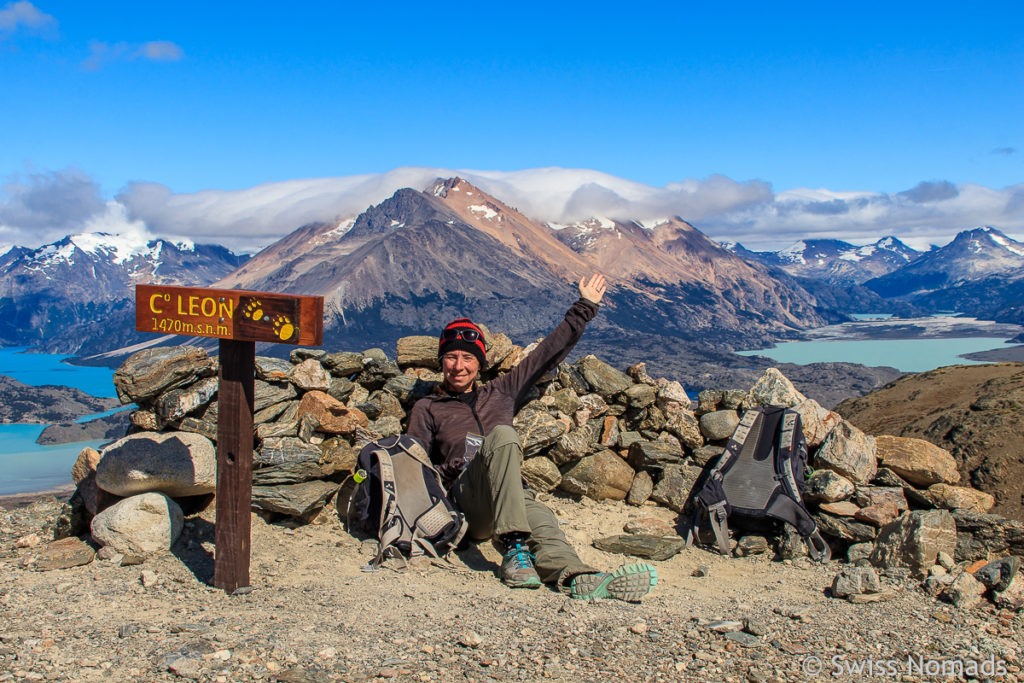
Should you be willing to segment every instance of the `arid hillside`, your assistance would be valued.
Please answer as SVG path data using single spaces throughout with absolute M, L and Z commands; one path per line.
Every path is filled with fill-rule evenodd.
M 1020 439 L 1024 430 L 1024 363 L 1000 363 L 996 364 L 944 367 L 929 372 L 904 376 L 860 398 L 845 401 L 834 409 L 859 428 L 869 433 L 922 438 L 950 451 L 956 459 L 964 481 L 996 497 L 996 505 L 992 512 L 1017 520 L 1024 520 L 1024 448 Z

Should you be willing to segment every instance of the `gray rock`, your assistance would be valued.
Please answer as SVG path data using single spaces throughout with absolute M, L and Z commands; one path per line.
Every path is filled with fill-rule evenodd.
M 591 392 L 591 388 L 577 368 L 564 362 L 559 364 L 557 374 L 557 380 L 563 387 L 573 390 L 577 396 L 582 396 Z
M 634 431 L 624 431 L 619 433 L 618 446 L 621 449 L 628 449 L 633 443 L 644 440 L 642 435 L 638 432 Z
M 520 438 L 525 456 L 529 457 L 540 452 L 545 448 L 553 444 L 564 434 L 568 433 L 568 426 L 550 415 L 545 409 L 533 409 L 529 410 L 525 408 L 513 419 L 513 426 Z
M 217 424 L 189 416 L 186 416 L 175 422 L 168 425 L 181 432 L 185 432 L 203 436 L 215 444 L 217 437 L 218 428 Z
M 943 483 L 937 483 L 928 487 L 924 494 L 936 507 L 951 510 L 962 510 L 983 513 L 987 513 L 995 505 L 995 499 L 991 494 L 968 487 L 950 485 Z
M 671 402 L 663 405 L 663 411 L 665 415 L 665 422 L 664 429 L 680 440 L 683 445 L 692 450 L 699 448 L 704 444 L 704 439 L 697 419 L 689 409 L 678 403 Z
M 305 361 L 311 359 L 318 361 L 322 361 L 327 356 L 327 352 L 322 349 L 316 349 L 300 347 L 291 350 L 289 357 L 290 362 L 294 364 L 300 364 Z
M 819 512 L 812 515 L 823 534 L 846 541 L 857 542 L 866 542 L 871 541 L 875 538 L 877 531 L 874 527 L 853 521 L 849 519 Z
M 310 461 L 314 463 L 318 462 L 322 453 L 321 449 L 317 446 L 306 442 L 296 437 L 272 437 L 264 440 L 261 446 L 253 455 L 253 466 L 258 468 Z
M 679 553 L 685 546 L 685 539 L 641 534 L 621 534 L 602 538 L 595 539 L 592 544 L 601 551 L 622 554 L 657 561 L 666 560 Z
M 256 426 L 256 435 L 259 440 L 264 441 L 268 439 L 280 437 L 297 437 L 298 433 L 298 422 L 292 421 L 290 422 L 277 422 L 266 424 L 260 424 Z
M 327 392 L 330 387 L 331 376 L 319 361 L 313 358 L 309 358 L 293 366 L 287 375 L 287 379 L 302 391 L 318 390 Z
M 853 499 L 856 504 L 863 508 L 883 504 L 890 504 L 901 512 L 909 509 L 903 488 L 898 486 L 858 486 L 856 490 Z
M 350 380 L 346 377 L 336 377 L 332 376 L 327 392 L 331 397 L 343 403 L 350 395 L 355 387 L 355 383 Z M 399 380 L 402 378 L 393 378 L 393 380 Z
M 709 441 L 717 441 L 728 439 L 734 432 L 740 421 L 740 417 L 735 410 L 720 410 L 703 414 L 700 418 L 699 422 L 701 431 Z
M 582 403 L 575 391 L 570 388 L 567 388 L 554 392 L 551 396 L 554 401 L 554 407 L 561 412 L 567 415 L 572 415 L 582 408 Z
M 690 491 L 701 472 L 701 468 L 690 466 L 674 464 L 665 465 L 661 478 L 657 483 L 651 495 L 651 499 L 677 512 L 683 512 Z
M 759 535 L 745 535 L 738 539 L 734 552 L 737 556 L 742 557 L 764 554 L 768 552 L 769 548 L 769 543 L 766 537 Z
M 1024 575 L 1018 574 L 1013 577 L 1009 585 L 1004 590 L 994 590 L 992 594 L 992 599 L 995 605 L 1000 608 L 1020 612 L 1024 606 Z
M 172 496 L 188 496 L 210 493 L 216 490 L 216 449 L 209 439 L 198 434 L 142 432 L 122 438 L 103 449 L 97 468 L 97 483 L 102 489 L 120 496 L 127 496 L 150 491 L 160 491 Z
M 792 560 L 808 556 L 807 544 L 794 527 L 784 523 L 782 533 L 778 539 L 776 551 L 779 560 Z
M 265 382 L 260 380 L 256 380 L 254 390 L 254 411 L 260 411 L 272 405 L 294 399 L 299 395 L 295 386 L 289 383 L 273 382 Z
M 626 499 L 627 503 L 632 505 L 639 506 L 644 504 L 650 497 L 653 491 L 653 479 L 647 471 L 640 471 L 635 475 L 630 489 Z
M 38 571 L 50 571 L 60 569 L 67 569 L 88 564 L 95 559 L 96 553 L 90 546 L 77 537 L 67 537 L 50 542 L 38 556 L 34 557 L 30 565 L 31 569 Z
M 320 465 L 315 461 L 308 460 L 289 462 L 262 468 L 252 471 L 252 484 L 262 486 L 272 486 L 280 484 L 292 484 L 322 478 L 323 474 Z
M 965 571 L 955 578 L 946 588 L 942 595 L 957 607 L 961 609 L 972 609 L 981 604 L 986 587 L 969 573 Z
M 634 472 L 620 457 L 608 450 L 603 450 L 585 457 L 564 473 L 559 488 L 573 494 L 586 496 L 595 500 L 623 500 L 631 488 Z
M 255 377 L 261 380 L 277 382 L 284 381 L 294 365 L 286 360 L 277 358 L 262 356 L 256 356 L 255 361 Z
M 847 549 L 847 560 L 850 564 L 854 564 L 861 560 L 868 560 L 874 549 L 874 543 L 864 543 L 852 543 Z
M 868 567 L 844 567 L 834 578 L 831 589 L 833 597 L 841 598 L 866 593 L 879 593 L 882 589 L 880 580 L 875 569 Z
M 777 368 L 768 368 L 757 381 L 749 392 L 751 404 L 755 406 L 766 405 L 777 405 L 789 407 L 795 406 L 806 399 Z
M 955 484 L 959 482 L 960 476 L 955 460 L 948 451 L 921 439 L 881 435 L 877 439 L 877 456 L 881 465 L 894 471 L 898 476 L 916 486 L 924 488 L 937 483 Z
M 363 370 L 363 354 L 354 352 L 339 352 L 329 354 L 321 361 L 324 366 L 332 375 L 340 377 L 349 377 Z
M 594 440 L 592 430 L 589 424 L 561 435 L 550 449 L 548 454 L 557 466 L 562 466 L 576 462 L 585 456 L 591 451 Z
M 588 355 L 580 359 L 576 366 L 592 390 L 606 399 L 624 391 L 632 385 L 630 378 L 624 373 L 614 368 L 592 355 Z
M 219 384 L 218 377 L 209 377 L 190 385 L 163 393 L 155 400 L 155 413 L 164 423 L 176 420 L 192 412 L 210 401 L 217 392 Z
M 657 394 L 657 402 L 663 409 L 666 403 L 672 402 L 677 403 L 688 410 L 691 402 L 690 399 L 682 385 L 677 381 L 670 381 L 659 387 Z
M 525 459 L 520 470 L 522 477 L 528 486 L 535 491 L 545 492 L 550 491 L 558 487 L 562 479 L 562 475 L 556 464 L 546 457 L 539 456 Z
M 402 432 L 402 426 L 399 418 L 392 416 L 382 416 L 368 425 L 370 429 L 377 432 L 383 437 L 393 436 Z
M 812 399 L 807 399 L 793 407 L 800 414 L 803 433 L 808 446 L 812 450 L 820 446 L 831 431 L 842 421 L 842 417 L 837 413 L 826 409 Z
M 877 468 L 875 438 L 865 434 L 848 422 L 843 421 L 830 433 L 816 453 L 814 459 L 816 467 L 830 469 L 847 478 L 855 484 L 867 484 L 876 476 Z
M 908 567 L 915 576 L 924 577 L 929 569 L 935 564 L 939 552 L 952 553 L 957 546 L 957 529 L 952 515 L 944 510 L 909 512 L 882 528 L 876 541 L 870 560 L 873 565 L 881 568 Z
M 374 347 L 363 351 L 362 353 L 364 365 L 369 361 L 373 361 L 379 363 L 385 363 L 389 360 L 384 350 L 378 347 Z
M 255 425 L 258 425 L 275 421 L 288 409 L 289 405 L 293 404 L 297 405 L 297 401 L 283 401 L 285 402 L 276 403 L 254 413 L 253 420 Z
M 305 520 L 310 518 L 321 509 L 329 497 L 339 489 L 338 484 L 328 481 L 314 480 L 296 484 L 271 486 L 252 486 L 252 506 L 256 509 L 285 515 Z
M 95 541 L 101 545 L 111 547 L 121 554 L 146 554 L 168 549 L 175 543 L 183 528 L 183 514 L 181 508 L 167 496 L 161 493 L 150 492 L 138 495 L 119 501 L 93 518 L 91 525 L 91 534 Z
M 816 471 L 806 481 L 806 486 L 803 497 L 807 502 L 830 503 L 848 499 L 855 494 L 856 488 L 851 481 L 831 470 L 824 469 Z
M 722 409 L 737 410 L 741 409 L 748 401 L 749 395 L 747 391 L 733 389 L 731 390 L 725 390 L 722 395 L 720 406 Z
M 692 459 L 697 465 L 704 466 L 709 462 L 716 459 L 724 453 L 726 449 L 722 446 L 710 445 L 705 445 L 692 451 Z
M 943 548 L 958 561 L 974 561 L 991 557 L 1009 554 L 1020 556 L 1024 554 L 1024 523 L 995 515 L 961 511 L 954 511 L 952 517 L 956 526 L 956 546 L 955 553 L 947 548 Z
M 122 404 L 137 403 L 141 405 L 153 399 L 160 394 L 193 382 L 200 377 L 212 374 L 212 365 L 206 351 L 201 348 L 190 346 L 175 346 L 146 349 L 131 355 L 115 372 L 113 376 L 114 385 Z
M 380 361 L 373 359 L 368 360 L 364 358 L 364 364 L 363 371 L 356 377 L 355 381 L 371 391 L 383 388 L 390 379 L 403 375 L 397 364 L 391 361 Z
M 636 441 L 629 447 L 627 461 L 634 470 L 660 470 L 671 464 L 681 463 L 684 454 L 678 445 L 655 441 Z
M 655 387 L 648 384 L 637 384 L 628 388 L 625 392 L 627 406 L 634 408 L 645 408 L 655 403 L 657 395 L 657 391 Z
M 1022 562 L 1020 557 L 1014 556 L 1009 556 L 992 561 L 974 573 L 975 578 L 982 582 L 986 587 L 994 591 L 1005 591 L 1020 570 Z

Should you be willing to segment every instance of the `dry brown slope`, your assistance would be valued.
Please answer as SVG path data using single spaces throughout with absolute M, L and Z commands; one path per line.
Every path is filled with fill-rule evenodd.
M 1021 437 L 1024 432 L 1024 363 L 1000 363 L 996 364 L 944 367 L 929 372 L 905 376 L 865 396 L 843 402 L 834 409 L 867 433 L 921 438 L 947 449 L 954 455 L 966 482 L 995 496 L 997 505 L 992 512 L 1024 522 L 1024 444 Z

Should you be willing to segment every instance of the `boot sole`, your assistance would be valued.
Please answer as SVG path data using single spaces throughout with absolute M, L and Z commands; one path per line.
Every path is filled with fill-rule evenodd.
M 582 574 L 574 578 L 572 586 L 571 597 L 575 599 L 598 599 L 611 598 L 629 602 L 636 602 L 649 593 L 657 583 L 658 579 L 656 568 L 643 562 L 621 566 L 609 574 Z

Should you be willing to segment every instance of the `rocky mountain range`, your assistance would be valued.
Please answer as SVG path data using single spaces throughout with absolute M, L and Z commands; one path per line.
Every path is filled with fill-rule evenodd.
M 0 344 L 37 346 L 51 352 L 78 353 L 96 349 L 107 350 L 134 339 L 134 285 L 138 283 L 205 285 L 233 271 L 248 259 L 219 246 L 157 240 L 135 240 L 117 235 L 92 233 L 69 236 L 36 249 L 14 247 L 0 257 Z
M 837 285 L 861 284 L 868 280 L 882 276 L 904 267 L 918 259 L 922 254 L 895 238 L 889 235 L 870 245 L 857 246 L 837 239 L 812 239 L 802 240 L 782 250 L 761 252 L 748 250 L 740 243 L 727 243 L 723 245 L 732 252 L 745 258 L 781 268 L 793 276 L 825 281 Z

